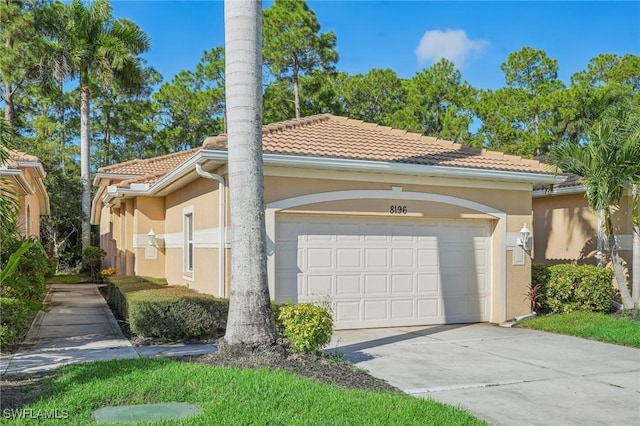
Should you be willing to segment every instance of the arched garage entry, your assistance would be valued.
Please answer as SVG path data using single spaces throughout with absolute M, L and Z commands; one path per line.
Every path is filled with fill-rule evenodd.
M 356 190 L 315 193 L 269 203 L 266 212 L 267 234 L 270 242 L 268 262 L 270 291 L 273 298 L 281 302 L 288 300 L 295 302 L 331 300 L 337 328 L 357 328 L 490 321 L 497 309 L 502 322 L 506 309 L 506 252 L 505 248 L 506 214 L 492 207 L 468 200 L 440 194 L 402 191 L 399 187 L 388 190 Z M 336 215 L 276 214 L 299 206 L 345 200 L 415 200 L 453 205 L 488 215 L 492 220 L 479 221 L 459 220 L 402 219 L 378 217 L 358 218 Z M 495 291 L 499 291 L 499 307 L 493 303 Z M 495 240 L 499 246 L 496 251 Z

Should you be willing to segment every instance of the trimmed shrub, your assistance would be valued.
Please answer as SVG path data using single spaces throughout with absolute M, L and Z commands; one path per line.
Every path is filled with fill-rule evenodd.
M 29 307 L 28 303 L 22 300 L 4 297 L 0 297 L 0 346 L 11 345 L 17 343 L 28 329 L 29 325 L 29 321 L 32 311 Z
M 151 281 L 144 277 L 108 277 L 107 280 L 108 284 L 107 291 L 107 300 L 112 309 L 122 318 L 128 321 L 129 313 L 127 295 L 126 294 L 151 289 L 161 289 L 167 287 L 166 284 L 161 284 Z
M 577 311 L 608 312 L 613 294 L 613 288 L 611 284 L 613 277 L 613 273 L 611 269 L 589 265 L 561 264 L 542 268 L 536 267 L 534 282 L 542 283 L 544 289 L 546 306 L 553 313 L 565 313 Z
M 333 321 L 331 312 L 327 309 L 310 303 L 303 303 L 294 305 L 289 304 L 281 306 L 277 321 L 284 331 L 284 335 L 290 340 L 293 348 L 298 351 L 314 353 L 329 344 L 333 331 Z
M 124 278 L 109 278 L 108 300 L 115 311 L 129 323 L 132 332 L 137 335 L 172 340 L 206 337 L 215 337 L 223 334 L 226 324 L 228 312 L 228 300 L 215 298 L 181 286 L 170 286 L 158 284 L 141 277 L 128 277 Z
M 216 298 L 192 292 L 181 295 L 169 294 L 164 290 L 147 290 L 133 295 L 129 298 L 130 315 L 129 319 L 132 332 L 142 336 L 164 338 L 171 340 L 187 338 L 210 337 L 222 335 L 225 329 L 228 312 L 228 300 Z

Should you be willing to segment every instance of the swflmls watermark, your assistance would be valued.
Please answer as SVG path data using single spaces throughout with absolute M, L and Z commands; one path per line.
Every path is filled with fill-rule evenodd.
M 42 420 L 49 419 L 69 419 L 69 411 L 65 409 L 2 409 L 2 417 L 6 419 L 38 419 Z

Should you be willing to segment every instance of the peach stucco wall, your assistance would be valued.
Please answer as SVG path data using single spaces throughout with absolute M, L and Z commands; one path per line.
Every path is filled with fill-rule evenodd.
M 547 264 L 573 262 L 597 264 L 597 237 L 598 217 L 589 206 L 583 193 L 563 195 L 552 195 L 533 199 L 534 225 L 534 262 Z M 619 208 L 614 209 L 612 219 L 615 234 L 628 239 L 632 233 L 631 206 L 631 196 L 625 195 L 621 200 Z M 631 261 L 629 250 L 622 250 L 621 254 L 626 260 Z

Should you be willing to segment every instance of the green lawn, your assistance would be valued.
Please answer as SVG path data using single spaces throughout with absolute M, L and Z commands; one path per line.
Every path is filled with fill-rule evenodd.
M 46 284 L 79 284 L 89 282 L 89 278 L 79 275 L 55 275 L 47 279 Z
M 82 425 L 91 424 L 90 411 L 97 408 L 125 404 L 140 404 L 164 402 L 185 402 L 197 405 L 204 411 L 200 416 L 174 421 L 168 420 L 153 424 L 216 425 L 247 425 L 251 424 L 294 425 L 463 425 L 487 424 L 461 409 L 399 393 L 371 392 L 342 389 L 283 372 L 243 370 L 160 359 L 136 359 L 111 361 L 65 366 L 52 378 L 49 389 L 37 401 L 23 408 L 36 410 L 67 410 L 68 418 L 63 424 Z M 32 424 L 33 420 L 3 419 L 3 424 Z M 61 424 L 59 420 L 38 421 L 38 424 Z
M 624 318 L 613 317 L 608 315 L 588 312 L 576 312 L 567 314 L 545 316 L 525 320 L 521 324 L 522 327 L 551 332 L 571 335 L 604 342 L 640 348 L 640 321 Z

